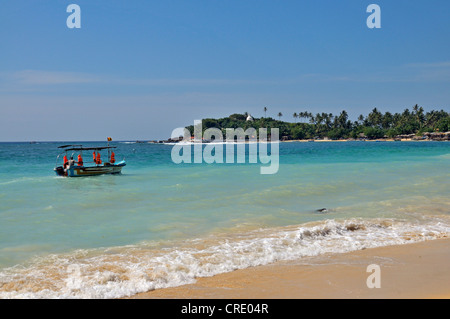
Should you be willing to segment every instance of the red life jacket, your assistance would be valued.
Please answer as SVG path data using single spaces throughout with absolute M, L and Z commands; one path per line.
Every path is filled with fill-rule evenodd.
M 97 153 L 96 164 L 102 164 L 100 153 Z
M 78 157 L 78 166 L 83 166 L 83 160 L 81 154 L 79 154 Z

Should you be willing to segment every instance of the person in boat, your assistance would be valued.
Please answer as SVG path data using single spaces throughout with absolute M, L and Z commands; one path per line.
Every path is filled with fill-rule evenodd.
M 72 156 L 71 158 L 70 156 L 70 160 L 68 162 L 68 168 L 70 168 L 74 166 L 75 165 L 75 161 Z
M 110 163 L 113 164 L 115 163 L 115 154 L 116 153 L 112 152 L 111 153 Z

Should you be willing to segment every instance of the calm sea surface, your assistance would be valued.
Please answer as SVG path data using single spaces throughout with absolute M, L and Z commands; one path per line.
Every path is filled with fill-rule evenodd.
M 57 177 L 53 170 L 60 143 L 0 143 L 0 298 L 111 298 L 131 295 L 139 292 L 193 282 L 198 276 L 207 276 L 242 268 L 327 253 L 338 253 L 365 248 L 440 238 L 450 235 L 450 142 L 351 142 L 279 143 L 279 171 L 272 175 L 260 175 L 262 163 L 224 164 L 174 164 L 171 159 L 172 145 L 114 142 L 116 160 L 126 159 L 127 165 L 120 175 L 74 178 Z M 105 143 L 86 142 L 82 146 L 104 146 Z M 90 159 L 92 155 L 88 152 L 84 157 Z

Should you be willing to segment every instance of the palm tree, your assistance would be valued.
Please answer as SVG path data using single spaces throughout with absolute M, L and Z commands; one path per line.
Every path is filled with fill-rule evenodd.
M 298 117 L 299 115 L 300 121 L 301 123 L 301 119 L 305 117 L 306 117 L 305 112 L 299 112 Z
M 296 119 L 298 118 L 298 114 L 295 112 L 294 111 L 293 116 L 296 123 Z
M 348 119 L 348 115 L 346 111 L 344 110 L 343 110 L 338 117 L 338 123 L 341 128 L 346 128 L 347 121 Z
M 370 125 L 373 126 L 380 126 L 381 124 L 382 119 L 382 115 L 380 111 L 378 111 L 376 107 L 375 107 L 367 117 L 367 121 L 368 120 Z
M 413 108 L 414 112 L 415 112 L 415 116 L 416 120 L 418 123 L 420 128 L 422 128 L 424 126 L 425 118 L 424 113 L 424 109 L 416 104 Z
M 318 113 L 317 113 L 315 117 L 315 123 L 317 124 L 321 124 L 323 120 L 323 115 L 322 117 L 323 112 L 322 114 Z
M 387 129 L 391 128 L 393 120 L 393 117 L 391 113 L 390 112 L 386 112 L 382 117 L 382 128 Z
M 281 120 L 281 118 L 283 115 L 280 111 L 278 114 L 279 120 Z
M 328 130 L 331 129 L 332 120 L 333 118 L 333 114 L 331 113 L 326 114 L 325 112 L 325 124 Z
M 303 118 L 308 119 L 310 116 L 310 112 L 309 114 L 306 110 L 305 112 L 300 112 L 299 114 L 299 118 L 301 119 Z
M 360 123 L 360 124 L 364 123 L 364 115 L 362 114 L 360 114 L 358 118 L 358 120 Z
M 266 117 L 267 107 L 264 107 L 264 111 L 265 115 L 264 117 Z
M 433 110 L 431 111 L 426 113 L 426 120 L 424 124 L 424 126 L 429 126 L 433 127 L 437 121 L 436 120 L 438 117 L 437 112 Z

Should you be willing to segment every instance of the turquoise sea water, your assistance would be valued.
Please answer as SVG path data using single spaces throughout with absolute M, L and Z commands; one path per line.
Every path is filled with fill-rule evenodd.
M 53 171 L 59 143 L 0 143 L 0 298 L 109 298 L 125 296 L 148 290 L 193 282 L 195 278 L 273 262 L 329 253 L 338 253 L 358 249 L 447 237 L 450 232 L 450 142 L 322 142 L 308 143 L 292 142 L 279 144 L 280 162 L 279 171 L 272 175 L 260 175 L 260 167 L 265 164 L 174 164 L 171 159 L 172 145 L 114 142 L 117 160 L 125 159 L 127 164 L 121 175 L 74 178 L 57 177 Z M 105 143 L 91 143 L 83 146 L 101 146 Z

